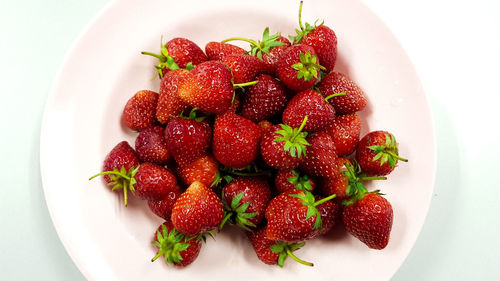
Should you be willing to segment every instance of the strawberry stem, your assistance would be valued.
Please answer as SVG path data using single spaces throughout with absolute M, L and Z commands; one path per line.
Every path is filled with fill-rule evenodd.
M 302 31 L 304 30 L 303 23 L 302 25 L 301 15 L 303 3 L 303 1 L 300 1 L 299 10 L 299 26 Z
M 325 101 L 327 101 L 332 98 L 338 96 L 343 96 L 347 94 L 345 92 L 341 92 L 339 93 L 335 93 L 330 95 L 325 98 Z
M 308 119 L 308 116 L 306 115 L 303 120 L 300 126 L 293 136 L 292 135 L 291 142 L 293 142 L 294 141 L 297 136 L 298 136 L 305 126 Z
M 315 207 L 319 205 L 336 197 L 336 194 L 333 194 L 320 200 L 315 202 L 313 205 Z
M 259 46 L 260 44 L 254 40 L 246 38 L 240 37 L 233 37 L 221 41 L 221 43 L 225 43 L 231 41 L 244 41 L 249 43 L 255 46 Z
M 99 173 L 95 175 L 88 179 L 91 180 L 99 176 L 112 174 L 115 175 L 119 176 L 129 181 L 130 181 L 131 178 L 125 174 L 117 171 L 106 171 Z
M 307 266 L 311 266 L 312 268 L 313 264 L 313 263 L 302 260 L 294 255 L 292 251 L 287 247 L 286 246 L 286 251 L 287 255 L 291 257 L 294 260 L 302 264 Z
M 408 162 L 408 159 L 403 158 L 398 155 L 398 154 L 391 150 L 390 150 L 386 152 L 395 158 L 404 162 Z
M 241 88 L 248 86 L 254 85 L 258 83 L 258 80 L 254 80 L 256 81 L 244 82 L 246 83 L 233 84 L 233 87 L 236 88 L 238 87 Z
M 377 176 L 365 177 L 361 176 L 360 178 L 359 176 L 359 180 L 363 181 L 374 180 L 385 180 L 388 178 L 384 176 Z
M 162 54 L 157 54 L 150 52 L 142 51 L 141 54 L 146 55 L 152 56 L 158 59 L 162 62 L 164 62 L 166 60 L 165 56 L 161 55 Z

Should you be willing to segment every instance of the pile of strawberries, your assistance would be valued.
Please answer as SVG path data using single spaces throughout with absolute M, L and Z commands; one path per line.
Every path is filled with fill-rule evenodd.
M 123 191 L 125 206 L 130 194 L 146 201 L 151 211 L 166 221 L 158 227 L 153 243 L 159 249 L 153 260 L 164 256 L 165 262 L 184 267 L 196 259 L 205 236 L 221 232 L 229 224 L 235 225 L 245 232 L 259 259 L 265 263 L 282 265 L 288 256 L 301 263 L 313 266 L 293 255 L 294 251 L 304 246 L 304 242 L 329 232 L 335 225 L 344 224 L 345 230 L 373 249 L 384 249 L 388 243 L 393 219 L 392 207 L 379 191 L 368 191 L 362 182 L 385 178 L 401 159 L 394 135 L 385 131 L 373 131 L 360 139 L 361 121 L 357 113 L 368 105 L 364 92 L 347 76 L 334 70 L 337 53 L 337 39 L 334 31 L 322 23 L 318 25 L 302 24 L 299 11 L 299 28 L 296 36 L 290 36 L 290 40 L 278 34 L 271 35 L 266 27 L 261 42 L 239 37 L 206 44 L 205 51 L 186 38 L 175 38 L 162 45 L 160 54 L 142 52 L 160 59 L 156 68 L 161 79 L 160 92 L 141 90 L 128 100 L 121 117 L 128 128 L 139 132 L 133 149 L 126 141 L 119 142 L 105 158 L 101 176 L 112 189 Z M 250 52 L 227 42 L 240 39 L 251 44 Z

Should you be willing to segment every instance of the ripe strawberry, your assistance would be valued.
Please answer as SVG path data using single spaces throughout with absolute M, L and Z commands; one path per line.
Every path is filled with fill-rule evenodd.
M 342 157 L 338 157 L 338 164 L 339 170 L 334 176 L 326 178 L 320 178 L 318 182 L 318 189 L 321 194 L 325 196 L 330 196 L 328 195 L 336 194 L 336 200 L 344 200 L 349 198 L 346 192 L 350 184 L 348 174 L 344 174 L 347 172 L 347 168 L 350 164 L 352 166 L 351 162 L 346 158 Z M 356 181 L 354 184 L 358 183 Z
M 185 79 L 180 84 L 178 90 L 178 94 L 181 99 L 188 104 L 199 109 L 204 112 L 215 114 L 222 114 L 230 108 L 234 93 L 233 85 L 231 81 L 232 77 L 231 71 L 227 66 L 220 62 L 216 61 L 208 61 L 198 65 L 186 75 Z
M 408 160 L 399 156 L 398 153 L 398 144 L 395 138 L 391 133 L 384 131 L 372 131 L 363 137 L 359 142 L 356 151 L 356 159 L 361 167 L 361 170 L 368 175 L 379 175 L 381 176 L 386 175 L 392 172 L 396 166 L 399 160 L 407 162 Z
M 364 243 L 370 248 L 375 249 L 384 249 L 388 244 L 393 222 L 393 212 L 391 204 L 384 198 L 378 194 L 374 193 L 368 193 L 368 194 L 361 196 L 359 200 L 344 207 L 342 215 L 342 220 L 347 231 Z
M 316 184 L 315 180 L 314 180 L 305 174 L 301 175 L 297 170 L 293 170 L 289 171 L 285 170 L 281 170 L 277 172 L 275 179 L 275 186 L 278 193 L 281 193 L 297 189 L 310 192 L 314 191 Z
M 259 121 L 257 125 L 261 128 L 262 134 L 263 135 L 268 131 L 272 129 L 273 125 L 270 121 L 266 120 Z
M 245 54 L 246 52 L 244 49 L 237 46 L 225 43 L 215 42 L 209 42 L 205 47 L 205 51 L 207 55 L 209 60 L 215 60 L 222 61 L 226 56 L 234 54 Z
M 308 120 L 304 128 L 305 131 L 310 132 L 315 132 L 322 131 L 329 127 L 335 118 L 335 112 L 332 106 L 317 92 L 313 90 L 304 90 L 293 97 L 289 102 L 284 110 L 282 118 L 284 123 L 292 127 L 299 127 L 305 116 L 308 116 Z
M 187 186 L 191 185 L 193 182 L 198 181 L 209 187 L 212 187 L 214 182 L 217 178 L 218 173 L 219 165 L 215 158 L 208 154 L 200 157 L 189 164 L 182 166 L 178 166 L 176 170 L 178 176 L 183 183 Z
M 332 138 L 338 155 L 349 155 L 353 153 L 356 148 L 358 142 L 360 138 L 361 124 L 361 120 L 357 114 L 353 113 L 353 114 L 342 115 L 336 116 L 332 123 L 330 127 L 325 130 Z
M 156 110 L 156 118 L 160 123 L 165 124 L 171 119 L 177 116 L 182 112 L 187 112 L 189 107 L 178 95 L 178 88 L 180 84 L 189 72 L 189 71 L 182 69 L 178 69 L 167 72 L 163 77 L 161 81 L 158 102 Z
M 189 118 L 179 117 L 170 120 L 165 129 L 165 139 L 172 155 L 178 164 L 184 166 L 189 164 L 193 161 L 206 154 L 210 145 L 211 137 L 211 129 L 209 124 L 200 117 L 198 118 L 194 116 L 192 111 Z
M 158 100 L 158 94 L 155 92 L 147 90 L 141 90 L 134 94 L 127 102 L 124 108 L 122 115 L 122 120 L 126 126 L 133 130 L 139 131 L 144 129 L 153 125 L 155 121 L 155 113 Z
M 254 79 L 256 75 L 263 72 L 265 66 L 263 62 L 259 59 L 253 56 L 248 55 L 244 54 L 234 54 L 232 55 L 228 55 L 224 58 L 222 60 L 223 63 L 230 68 L 233 76 L 233 83 L 245 83 L 250 82 Z
M 221 201 L 211 189 L 199 182 L 193 182 L 187 189 L 176 201 L 173 208 L 171 217 L 172 223 L 177 230 L 187 236 L 196 236 L 206 231 L 209 231 L 219 226 L 224 216 L 224 209 Z
M 187 237 L 180 233 L 173 227 L 172 223 L 167 221 L 158 227 L 155 237 L 152 243 L 159 249 L 152 261 L 154 261 L 163 255 L 166 264 L 171 264 L 178 267 L 184 267 L 190 264 L 198 257 L 201 247 L 201 240 L 191 237 Z
M 216 159 L 223 165 L 234 168 L 243 168 L 253 162 L 258 155 L 259 142 L 261 137 L 261 131 L 259 127 L 251 121 L 235 114 L 235 113 L 228 111 L 226 113 L 217 117 L 214 124 L 213 141 L 212 151 Z
M 164 128 L 161 126 L 153 126 L 148 128 L 147 128 L 140 132 L 135 141 L 135 149 L 138 155 L 141 162 L 148 162 L 160 165 L 166 164 L 170 158 L 170 154 L 164 136 Z
M 343 74 L 338 72 L 332 72 L 324 77 L 317 86 L 318 89 L 323 96 L 326 97 L 336 93 L 345 93 L 345 95 L 336 96 L 328 100 L 328 101 L 334 108 L 337 114 L 352 114 L 365 108 L 367 103 L 365 95 L 362 89 L 353 81 Z
M 299 9 L 299 24 L 300 30 L 296 29 L 297 36 L 291 38 L 294 42 L 294 44 L 304 44 L 313 47 L 317 54 L 318 58 L 321 62 L 321 65 L 325 67 L 325 72 L 328 73 L 332 71 L 336 62 L 337 52 L 337 38 L 334 31 L 322 23 L 318 26 L 313 26 L 305 22 L 305 28 L 302 24 L 301 18 L 302 4 L 302 0 Z
M 323 235 L 329 232 L 335 225 L 340 218 L 342 209 L 341 203 L 335 201 L 329 200 L 331 201 L 326 201 L 316 207 L 321 217 L 322 227 L 317 229 L 315 236 Z M 315 201 L 319 201 L 324 198 L 320 196 L 315 196 Z
M 177 186 L 171 190 L 163 199 L 156 201 L 149 200 L 147 203 L 149 208 L 153 213 L 169 222 L 171 218 L 171 213 L 174 205 L 176 201 L 182 193 L 182 192 L 179 186 Z
M 332 138 L 327 134 L 323 132 L 319 132 L 310 136 L 307 140 L 311 145 L 307 148 L 307 154 L 301 162 L 300 165 L 300 169 L 309 175 L 320 177 L 334 177 L 338 171 L 339 168 L 337 163 L 338 159 Z
M 219 228 L 220 230 L 228 222 L 237 225 L 246 230 L 256 227 L 264 218 L 265 210 L 271 198 L 271 192 L 266 179 L 257 177 L 238 177 L 225 186 L 222 191 L 222 201 L 226 212 L 223 220 Z
M 305 192 L 301 190 L 293 190 L 288 192 L 282 193 L 271 200 L 266 210 L 265 216 L 268 222 L 266 230 L 266 235 L 268 239 L 289 242 L 300 242 L 310 239 L 319 234 L 319 230 L 322 226 L 322 221 L 321 214 L 316 207 L 321 204 L 336 197 L 334 195 L 324 198 L 317 202 L 311 192 Z
M 284 44 L 283 45 L 270 48 L 269 53 L 266 53 L 262 54 L 262 59 L 266 65 L 266 69 L 269 74 L 275 75 L 277 66 L 277 63 L 280 57 L 287 48 L 291 46 L 291 45 L 290 41 L 286 38 L 282 36 L 275 40 Z
M 289 89 L 296 91 L 301 91 L 312 88 L 312 87 L 318 80 L 319 76 L 319 72 L 322 67 L 314 49 L 312 47 L 302 44 L 293 45 L 284 50 L 276 65 L 276 75 Z
M 244 117 L 254 122 L 257 122 L 274 116 L 281 112 L 284 108 L 287 100 L 286 89 L 282 83 L 271 76 L 266 74 L 262 74 L 256 77 L 258 84 L 247 87 L 247 92 L 243 102 L 241 114 Z
M 293 253 L 293 251 L 298 250 L 306 244 L 304 243 L 289 243 L 278 241 L 271 240 L 266 237 L 266 227 L 257 229 L 252 232 L 246 232 L 248 238 L 258 258 L 263 262 L 270 265 L 278 265 L 283 268 L 284 263 L 288 256 L 301 263 L 308 266 L 313 266 L 313 264 L 309 262 L 304 261 L 296 257 Z

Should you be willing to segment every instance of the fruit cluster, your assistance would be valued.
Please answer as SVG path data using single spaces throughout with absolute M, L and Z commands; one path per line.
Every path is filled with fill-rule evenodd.
M 393 208 L 378 190 L 369 192 L 362 182 L 385 178 L 401 159 L 394 135 L 385 131 L 373 131 L 360 139 L 361 121 L 357 113 L 366 107 L 367 101 L 361 88 L 347 76 L 334 70 L 337 53 L 337 39 L 334 31 L 322 23 L 318 25 L 301 24 L 302 2 L 299 11 L 299 28 L 296 35 L 288 39 L 278 34 L 271 35 L 266 27 L 261 42 L 237 37 L 207 44 L 204 51 L 193 42 L 184 38 L 175 38 L 162 45 L 160 54 L 142 52 L 160 59 L 156 68 L 161 79 L 159 93 L 143 89 L 129 99 L 123 111 L 122 120 L 128 128 L 139 132 L 133 149 L 126 141 L 119 142 L 105 158 L 102 173 L 98 174 L 114 190 L 122 190 L 126 206 L 129 193 L 148 202 L 150 210 L 166 221 L 158 227 L 153 243 L 159 248 L 154 260 L 160 257 L 177 266 L 186 266 L 195 260 L 206 234 L 215 235 L 214 230 L 222 231 L 226 225 L 233 224 L 244 230 L 259 259 L 265 263 L 282 265 L 288 256 L 305 265 L 313 265 L 296 257 L 292 252 L 304 246 L 304 242 L 326 233 L 341 222 L 348 232 L 373 249 L 384 249 L 388 243 L 393 219 Z M 250 51 L 225 42 L 241 40 L 250 42 Z

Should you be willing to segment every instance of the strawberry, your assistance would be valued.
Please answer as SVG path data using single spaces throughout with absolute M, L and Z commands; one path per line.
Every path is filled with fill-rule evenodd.
M 305 245 L 303 242 L 299 243 L 290 243 L 279 241 L 270 240 L 266 236 L 266 227 L 257 229 L 252 232 L 246 232 L 248 240 L 249 240 L 258 258 L 263 262 L 270 265 L 278 265 L 283 268 L 284 263 L 288 256 L 289 256 L 298 262 L 308 266 L 313 266 L 313 264 L 309 262 L 304 261 L 296 257 L 293 253 L 294 251 L 299 249 Z
M 306 153 L 306 148 L 309 144 L 306 140 L 307 132 L 301 132 L 307 121 L 307 117 L 306 117 L 300 127 L 294 129 L 287 125 L 282 124 L 273 126 L 272 128 L 263 135 L 261 142 L 260 149 L 263 160 L 271 167 L 281 170 L 292 170 L 298 167 L 303 157 Z
M 165 129 L 165 139 L 168 147 L 173 157 L 178 164 L 183 166 L 189 164 L 204 154 L 205 156 L 210 145 L 211 137 L 211 129 L 209 124 L 203 120 L 203 117 L 196 117 L 193 110 L 188 117 L 178 117 L 170 120 Z
M 275 75 L 277 66 L 277 63 L 280 57 L 287 48 L 291 46 L 291 45 L 290 41 L 286 38 L 282 36 L 275 40 L 283 43 L 283 45 L 270 48 L 269 53 L 266 53 L 262 54 L 262 59 L 266 65 L 266 69 L 269 74 Z
M 171 217 L 172 223 L 177 230 L 187 236 L 196 236 L 201 234 L 206 231 L 209 231 L 219 226 L 224 216 L 224 209 L 221 201 L 213 191 L 205 185 L 200 182 L 193 182 L 187 189 L 176 201 L 173 208 Z
M 319 75 L 319 71 L 323 69 L 318 58 L 317 58 L 315 50 L 311 47 L 303 44 L 296 44 L 298 45 L 293 45 L 284 50 L 276 65 L 276 75 L 289 89 L 296 91 L 301 91 L 312 88 L 313 85 L 318 81 Z
M 178 198 L 182 193 L 182 192 L 179 186 L 177 186 L 171 190 L 163 199 L 156 201 L 148 200 L 148 206 L 151 211 L 158 216 L 166 220 L 166 221 L 170 221 L 172 209 L 174 204 Z
M 345 93 L 345 95 L 336 96 L 328 100 L 328 101 L 334 108 L 337 114 L 351 114 L 364 109 L 367 103 L 367 100 L 363 91 L 356 83 L 343 74 L 338 72 L 332 72 L 324 77 L 317 86 L 320 93 L 325 97 L 329 96 L 336 93 Z
M 379 175 L 381 176 L 386 175 L 392 172 L 396 166 L 399 160 L 407 162 L 408 160 L 399 156 L 398 153 L 398 144 L 395 138 L 391 133 L 384 131 L 372 131 L 363 137 L 359 142 L 356 151 L 356 159 L 361 167 L 361 170 L 368 175 Z
M 342 115 L 336 116 L 332 123 L 330 127 L 325 130 L 332 138 L 338 155 L 349 155 L 353 153 L 356 148 L 358 141 L 359 143 L 361 128 L 361 120 L 357 114 L 353 113 L 353 114 Z
M 242 228 L 250 231 L 250 228 L 254 228 L 262 221 L 267 205 L 271 198 L 271 193 L 270 188 L 267 182 L 264 178 L 256 177 L 238 177 L 232 181 L 222 189 L 222 200 L 225 210 L 225 216 L 219 228 L 222 229 L 225 223 L 229 222 L 229 223 L 237 225 Z
M 259 122 L 258 123 L 257 125 L 261 128 L 262 134 L 262 135 L 268 131 L 272 129 L 273 125 L 270 121 L 267 120 L 263 120 Z
M 135 150 L 137 153 L 141 162 L 148 162 L 160 165 L 166 164 L 171 157 L 164 136 L 164 128 L 161 126 L 154 126 L 147 128 L 140 132 L 135 141 Z
M 304 128 L 305 131 L 310 132 L 315 132 L 322 131 L 329 127 L 335 118 L 335 112 L 332 106 L 317 92 L 313 90 L 304 90 L 293 97 L 289 102 L 284 110 L 282 118 L 284 123 L 292 127 L 299 127 L 305 116 L 308 116 L 308 120 Z
M 234 54 L 245 54 L 246 52 L 244 49 L 237 46 L 225 43 L 215 42 L 209 42 L 205 47 L 205 51 L 207 55 L 209 60 L 215 60 L 222 61 L 226 56 Z
M 342 207 L 340 203 L 332 200 L 326 201 L 316 207 L 321 217 L 322 227 L 317 229 L 315 236 L 323 235 L 329 232 L 335 225 L 341 216 Z M 322 200 L 324 197 L 319 196 L 315 196 L 315 199 L 317 202 Z
M 216 159 L 223 165 L 234 168 L 244 168 L 252 162 L 254 161 L 258 154 L 259 143 L 261 136 L 261 131 L 259 127 L 251 121 L 234 113 L 231 111 L 227 111 L 226 113 L 217 117 L 214 124 L 213 141 L 212 151 Z
M 384 249 L 388 244 L 393 222 L 393 210 L 391 204 L 383 197 L 376 193 L 368 193 L 363 195 L 356 201 L 344 207 L 342 215 L 342 220 L 347 232 L 353 235 L 370 248 L 375 249 Z
M 178 95 L 178 87 L 185 77 L 189 72 L 183 69 L 179 69 L 166 72 L 162 79 L 160 86 L 158 102 L 156 110 L 156 118 L 160 123 L 165 124 L 171 119 L 179 115 L 182 111 L 187 111 L 189 107 Z
M 233 83 L 244 83 L 251 82 L 255 77 L 259 73 L 263 72 L 265 66 L 263 62 L 259 59 L 253 56 L 248 55 L 244 54 L 235 54 L 231 55 L 228 55 L 222 59 L 223 63 L 230 68 L 233 76 Z
M 271 200 L 265 212 L 265 216 L 268 222 L 266 230 L 266 236 L 268 239 L 289 242 L 301 242 L 312 238 L 320 233 L 322 226 L 322 222 L 321 213 L 318 211 L 317 206 L 336 197 L 333 195 L 316 201 L 313 194 L 298 189 L 282 193 Z
M 325 72 L 328 73 L 332 71 L 336 62 L 337 52 L 337 38 L 334 31 L 322 23 L 318 26 L 313 26 L 306 22 L 304 27 L 301 20 L 301 14 L 303 1 L 301 0 L 299 10 L 299 24 L 300 30 L 296 29 L 297 36 L 291 36 L 291 38 L 295 44 L 304 44 L 312 47 L 316 51 L 318 58 L 321 62 L 321 65 L 325 67 Z
M 186 237 L 173 227 L 172 223 L 167 221 L 158 227 L 155 237 L 152 243 L 154 245 L 158 248 L 158 252 L 152 260 L 153 261 L 163 256 L 166 264 L 171 264 L 178 267 L 184 267 L 190 264 L 198 257 L 201 247 L 201 240 L 191 237 Z
M 307 148 L 307 153 L 300 164 L 300 169 L 309 175 L 320 177 L 334 177 L 338 171 L 338 159 L 332 138 L 327 134 L 323 132 L 319 132 L 310 136 L 307 140 L 311 145 Z
M 262 74 L 256 77 L 258 84 L 247 87 L 247 92 L 243 102 L 241 114 L 244 117 L 254 122 L 257 122 L 274 116 L 281 112 L 284 108 L 287 100 L 286 89 L 282 83 L 271 76 L 266 74 Z
M 282 193 L 296 189 L 300 189 L 300 190 L 312 192 L 315 188 L 316 184 L 315 180 L 314 180 L 305 174 L 301 175 L 299 171 L 295 170 L 288 171 L 284 170 L 281 170 L 277 172 L 275 179 L 275 186 L 278 193 Z
M 208 154 L 207 154 L 200 157 L 189 164 L 182 166 L 178 166 L 176 170 L 178 176 L 183 183 L 187 186 L 191 185 L 193 182 L 198 181 L 202 183 L 207 186 L 212 187 L 214 182 L 217 178 L 219 165 L 215 158 Z
M 139 131 L 144 129 L 153 125 L 155 121 L 155 113 L 158 100 L 158 93 L 152 91 L 146 90 L 142 90 L 135 93 L 127 102 L 124 108 L 122 115 L 122 119 L 125 125 L 129 128 L 133 130 Z
M 325 178 L 320 178 L 318 182 L 318 189 L 320 194 L 327 196 L 334 194 L 336 194 L 336 200 L 343 200 L 349 198 L 346 192 L 350 184 L 349 177 L 345 172 L 347 172 L 347 168 L 350 164 L 352 166 L 351 162 L 346 158 L 342 157 L 338 157 L 338 164 L 339 170 L 334 176 Z M 356 181 L 354 184 L 358 183 Z

